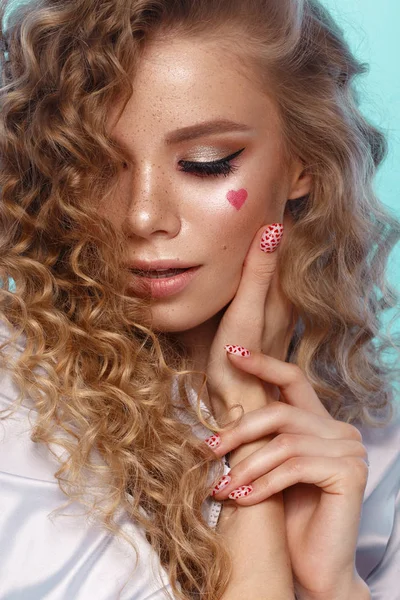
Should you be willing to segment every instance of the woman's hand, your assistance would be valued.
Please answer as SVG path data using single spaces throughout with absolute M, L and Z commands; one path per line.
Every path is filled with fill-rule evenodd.
M 238 340 L 249 347 L 283 360 L 285 359 L 296 322 L 294 308 L 283 295 L 280 287 L 277 266 L 279 249 L 271 253 L 260 251 L 260 242 L 265 226 L 257 231 L 244 262 L 241 279 L 235 296 L 223 315 L 210 349 L 207 368 L 207 390 L 209 397 L 208 403 L 217 420 L 221 413 L 240 401 L 245 411 L 261 407 L 279 398 L 279 390 L 276 386 L 264 383 L 258 378 L 237 369 L 228 360 L 224 347 L 226 343 Z M 293 219 L 286 209 L 283 221 L 284 233 L 281 245 L 293 226 Z
M 291 340 L 292 310 L 280 322 L 274 321 L 274 315 L 268 315 L 268 306 L 273 305 L 271 294 L 276 288 L 270 288 L 276 269 L 278 251 L 267 254 L 260 249 L 260 244 L 265 227 L 257 231 L 245 259 L 238 289 L 233 300 L 225 311 L 211 345 L 207 370 L 207 384 L 211 393 L 210 407 L 217 420 L 234 404 L 241 403 L 245 413 L 267 405 L 275 399 L 269 387 L 276 388 L 275 395 L 279 393 L 279 389 L 265 383 L 256 376 L 239 371 L 230 363 L 223 346 L 234 338 L 255 348 L 264 349 L 266 328 L 271 334 L 272 339 L 279 342 L 280 351 Z M 219 531 L 231 552 L 232 571 L 229 585 L 224 597 L 266 597 L 266 588 L 270 598 L 293 598 L 293 577 L 286 540 L 283 495 L 282 493 L 249 507 L 237 507 L 235 502 L 225 502 L 218 523 Z M 229 457 L 230 468 L 267 443 L 270 436 L 241 446 L 233 451 Z M 289 228 L 286 217 L 283 222 L 285 232 Z M 281 233 L 281 227 L 272 227 L 273 232 Z M 282 304 L 280 316 L 285 312 L 286 304 Z
M 227 354 L 233 367 L 244 373 L 250 374 L 269 384 L 279 386 L 282 400 L 246 413 L 238 426 L 221 434 L 221 444 L 213 450 L 218 457 L 240 446 L 275 433 L 275 438 L 235 465 L 228 474 L 232 479 L 229 485 L 214 495 L 219 502 L 230 497 L 243 507 L 253 505 L 280 491 L 284 491 L 285 518 L 288 544 L 297 594 L 301 600 L 357 600 L 366 596 L 356 594 L 355 590 L 369 590 L 359 577 L 355 568 L 355 556 L 363 498 L 368 476 L 367 452 L 357 427 L 333 419 L 323 405 L 303 372 L 296 366 L 252 350 L 248 358 L 233 354 Z M 238 493 L 230 495 L 236 488 L 240 488 Z

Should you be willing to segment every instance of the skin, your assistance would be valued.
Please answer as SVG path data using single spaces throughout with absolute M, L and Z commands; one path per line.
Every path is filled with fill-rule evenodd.
M 182 292 L 155 301 L 152 311 L 154 329 L 170 333 L 180 339 L 191 350 L 195 368 L 205 369 L 208 352 L 224 311 L 234 297 L 239 285 L 244 260 L 256 232 L 263 224 L 282 223 L 286 202 L 304 195 L 310 190 L 310 179 L 302 175 L 303 165 L 300 161 L 293 162 L 289 169 L 284 165 L 281 129 L 277 110 L 272 99 L 242 71 L 234 50 L 210 40 L 196 39 L 196 52 L 193 52 L 193 40 L 171 38 L 166 41 L 153 41 L 145 50 L 134 84 L 134 93 L 118 122 L 113 122 L 114 113 L 110 113 L 110 132 L 112 137 L 127 148 L 132 159 L 121 175 L 119 199 L 100 207 L 100 212 L 128 235 L 130 260 L 180 259 L 186 263 L 202 266 L 197 276 Z M 177 130 L 217 119 L 226 119 L 245 125 L 249 131 L 224 131 L 168 144 L 166 138 Z M 231 163 L 238 168 L 228 175 L 202 177 L 180 170 L 178 161 L 216 161 L 243 149 L 243 153 Z

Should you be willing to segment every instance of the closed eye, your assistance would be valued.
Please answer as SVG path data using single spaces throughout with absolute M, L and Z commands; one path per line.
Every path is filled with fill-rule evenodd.
M 210 162 L 197 162 L 181 160 L 178 163 L 181 168 L 180 171 L 191 173 L 199 177 L 218 176 L 222 175 L 225 177 L 237 170 L 239 167 L 230 163 L 246 149 L 243 148 L 233 154 L 219 160 Z

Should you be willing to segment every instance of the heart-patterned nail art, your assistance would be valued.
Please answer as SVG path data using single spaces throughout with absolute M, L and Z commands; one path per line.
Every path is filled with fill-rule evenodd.
M 248 193 L 245 189 L 241 189 L 237 191 L 232 190 L 228 192 L 227 197 L 227 198 L 229 202 L 236 210 L 240 210 L 243 205 L 247 199 L 248 195 Z
M 234 490 L 230 493 L 228 497 L 233 500 L 249 495 L 253 490 L 253 486 L 249 485 L 244 485 Z
M 239 356 L 244 357 L 250 357 L 251 354 L 250 351 L 245 348 L 241 346 L 233 345 L 225 345 L 224 348 L 228 353 Z
M 212 491 L 212 495 L 215 495 L 227 487 L 231 481 L 231 477 L 228 475 L 224 475 L 213 489 Z
M 260 244 L 260 248 L 263 252 L 267 253 L 271 253 L 275 251 L 279 245 L 283 235 L 284 229 L 283 224 L 275 223 L 268 226 L 263 233 L 262 238 Z
M 205 439 L 204 441 L 211 449 L 218 447 L 221 443 L 221 439 L 218 433 L 217 433 Z

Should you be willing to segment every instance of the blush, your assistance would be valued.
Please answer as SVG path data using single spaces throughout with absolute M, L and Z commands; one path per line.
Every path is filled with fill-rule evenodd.
M 227 199 L 232 206 L 237 210 L 240 210 L 243 205 L 247 199 L 248 198 L 248 194 L 247 190 L 243 189 L 241 189 L 237 191 L 233 190 L 229 191 L 227 195 Z

